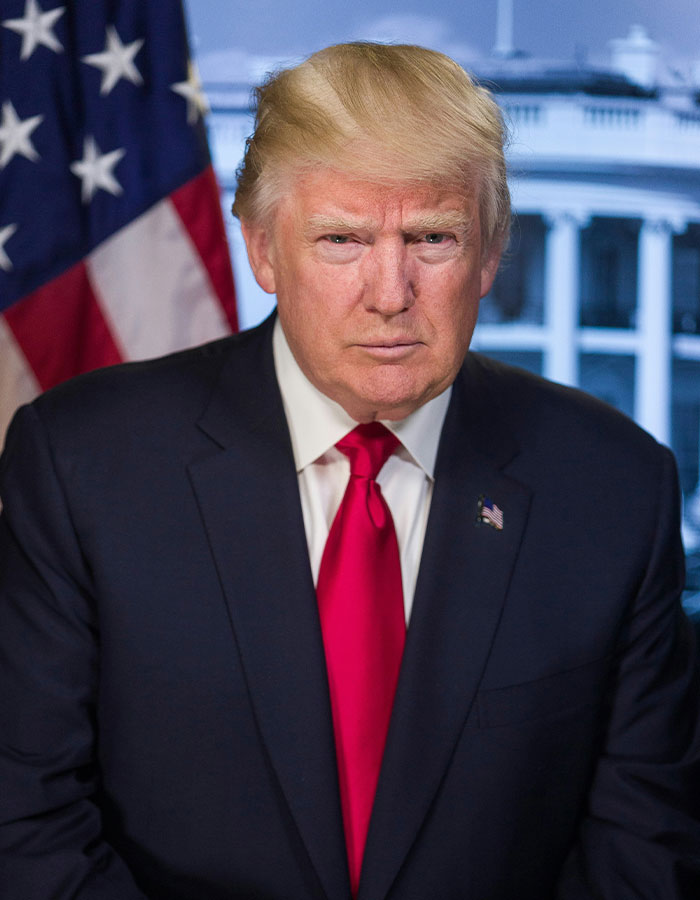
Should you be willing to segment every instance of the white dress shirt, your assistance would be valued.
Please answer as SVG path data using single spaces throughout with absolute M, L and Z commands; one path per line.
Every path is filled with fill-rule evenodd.
M 275 324 L 273 339 L 274 362 L 291 438 L 313 578 L 317 582 L 321 559 L 330 527 L 341 502 L 350 474 L 349 459 L 334 445 L 358 424 L 340 405 L 323 394 L 307 379 L 295 360 L 278 319 Z M 384 465 L 377 478 L 394 520 L 400 554 L 406 622 L 410 616 L 432 494 L 438 443 L 451 392 L 449 388 L 402 420 L 382 422 L 402 443 Z

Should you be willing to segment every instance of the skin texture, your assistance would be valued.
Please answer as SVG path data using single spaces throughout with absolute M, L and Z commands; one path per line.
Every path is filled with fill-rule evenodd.
M 278 315 L 291 349 L 302 371 L 318 389 L 337 402 L 358 422 L 401 419 L 444 390 L 454 379 L 469 346 L 481 298 L 489 291 L 501 256 L 497 247 L 485 253 L 481 245 L 477 197 L 434 185 L 382 185 L 362 181 L 328 168 L 299 177 L 281 199 L 269 224 L 241 223 L 253 272 L 264 291 L 277 294 Z

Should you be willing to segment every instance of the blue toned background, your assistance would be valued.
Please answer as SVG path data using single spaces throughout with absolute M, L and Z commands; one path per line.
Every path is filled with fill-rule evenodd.
M 509 157 L 516 220 L 511 245 L 492 293 L 485 299 L 473 346 L 482 351 L 584 389 L 621 408 L 676 452 L 684 498 L 684 539 L 688 556 L 688 608 L 700 610 L 700 21 L 696 0 L 618 2 L 533 0 L 491 0 L 441 4 L 437 14 L 426 14 L 426 4 L 408 0 L 400 8 L 387 2 L 266 2 L 242 5 L 225 0 L 188 0 L 187 9 L 193 46 L 211 108 L 209 134 L 225 208 L 230 208 L 245 137 L 251 131 L 250 90 L 269 70 L 337 41 L 364 39 L 420 43 L 447 52 L 494 89 L 512 133 Z M 275 302 L 254 285 L 237 225 L 227 212 L 242 325 L 255 324 Z

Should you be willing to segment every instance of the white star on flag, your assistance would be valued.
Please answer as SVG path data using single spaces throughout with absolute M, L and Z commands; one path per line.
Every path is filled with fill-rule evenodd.
M 188 80 L 189 55 L 182 0 L 0 0 L 0 411 L 0 446 L 14 410 L 44 389 L 100 366 L 159 356 L 226 335 L 237 328 L 235 293 L 217 182 L 208 151 L 202 115 L 188 125 L 187 108 L 192 101 L 171 91 L 173 83 Z
M 20 120 L 11 101 L 3 102 L 2 111 L 2 121 L 0 125 L 0 169 L 4 168 L 16 154 L 20 154 L 32 161 L 37 161 L 40 157 L 31 141 L 30 136 L 42 121 L 44 117 L 40 115 L 33 116 L 24 120 Z
M 28 59 L 40 44 L 58 53 L 62 51 L 63 47 L 52 31 L 54 24 L 65 11 L 65 7 L 58 7 L 43 13 L 36 0 L 26 0 L 23 18 L 5 20 L 1 23 L 6 27 L 22 35 L 22 45 L 20 57 L 23 61 Z
M 0 270 L 9 271 L 12 269 L 12 263 L 4 249 L 4 245 L 17 230 L 17 224 L 11 224 L 0 229 Z
M 93 136 L 87 136 L 84 140 L 83 159 L 71 164 L 70 171 L 82 179 L 82 189 L 81 198 L 84 203 L 90 202 L 98 189 L 102 189 L 116 196 L 122 193 L 123 189 L 114 176 L 112 170 L 125 154 L 126 150 L 122 148 L 102 154 Z
M 197 121 L 198 117 L 206 114 L 209 110 L 209 106 L 205 95 L 202 89 L 202 84 L 195 65 L 190 61 L 188 65 L 188 77 L 186 81 L 176 83 L 170 86 L 172 90 L 186 99 L 187 103 L 187 122 L 192 125 Z
M 101 69 L 103 74 L 100 92 L 102 96 L 109 93 L 122 77 L 136 85 L 142 84 L 144 80 L 133 62 L 134 58 L 144 43 L 144 39 L 138 39 L 127 45 L 123 44 L 114 26 L 109 25 L 106 30 L 105 51 L 81 57 L 83 62 Z

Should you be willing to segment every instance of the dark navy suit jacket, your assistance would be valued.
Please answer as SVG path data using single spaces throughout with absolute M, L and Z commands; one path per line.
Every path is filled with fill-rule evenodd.
M 166 359 L 102 371 L 62 386 L 21 411 L 10 432 L 0 474 L 4 509 L 0 536 L 0 894 L 4 900 L 232 900 L 348 900 L 349 892 L 323 651 L 290 440 L 273 370 L 270 322 L 253 331 Z M 678 603 L 683 578 L 673 457 L 621 415 L 581 394 L 470 354 L 456 382 L 440 442 L 433 499 L 395 705 L 365 853 L 359 900 L 674 900 L 700 897 L 698 685 L 692 638 Z M 477 522 L 477 502 L 483 494 L 503 510 L 503 530 Z

